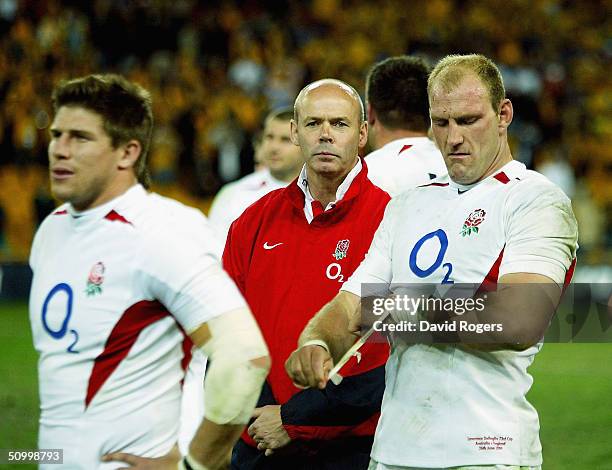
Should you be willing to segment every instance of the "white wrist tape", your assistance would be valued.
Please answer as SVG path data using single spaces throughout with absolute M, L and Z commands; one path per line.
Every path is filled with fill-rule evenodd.
M 244 424 L 248 422 L 258 399 L 262 386 L 269 369 L 254 365 L 251 360 L 268 356 L 269 354 L 263 338 L 256 322 L 248 309 L 238 309 L 213 318 L 207 322 L 212 337 L 200 348 L 210 359 L 205 382 L 205 418 L 217 424 Z
M 323 348 L 331 355 L 330 350 L 328 346 L 325 341 L 317 339 L 313 339 L 306 342 L 302 345 L 301 344 L 300 348 L 313 345 L 314 346 L 319 346 Z

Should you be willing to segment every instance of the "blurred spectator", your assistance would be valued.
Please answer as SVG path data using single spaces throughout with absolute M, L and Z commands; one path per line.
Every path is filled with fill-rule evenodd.
M 612 236 L 609 217 L 612 212 L 612 152 L 608 149 L 612 130 L 612 92 L 607 65 L 612 54 L 607 7 L 605 1 L 573 2 L 562 0 L 469 0 L 414 0 L 407 9 L 405 1 L 315 0 L 308 2 L 192 0 L 125 2 L 115 0 L 73 1 L 0 0 L 0 167 L 45 167 L 49 116 L 48 99 L 52 85 L 62 78 L 94 72 L 120 72 L 153 90 L 157 130 L 156 145 L 152 155 L 156 183 L 174 193 L 211 198 L 222 184 L 252 172 L 252 138 L 267 109 L 290 104 L 305 83 L 324 77 L 336 77 L 354 85 L 360 84 L 368 64 L 392 55 L 416 54 L 431 62 L 450 52 L 478 52 L 491 56 L 502 68 L 509 95 L 520 111 L 509 131 L 515 156 L 530 166 L 540 165 L 551 178 L 565 181 L 565 191 L 572 192 L 570 171 L 579 181 L 575 203 L 598 220 L 602 228 L 585 243 L 610 259 Z M 1 197 L 6 219 L 7 241 L 14 256 L 24 259 L 34 224 L 14 219 L 18 211 L 5 207 L 12 199 Z M 29 208 L 38 189 L 27 187 L 34 179 L 20 181 L 20 198 L 30 198 Z M 500 23 L 499 17 L 521 19 Z M 549 152 L 553 162 L 544 163 Z M 587 233 L 594 227 L 580 227 Z
M 551 145 L 541 149 L 537 159 L 536 170 L 541 173 L 554 183 L 560 187 L 571 200 L 573 198 L 576 184 L 575 180 L 574 171 L 571 167 L 562 153 L 561 149 L 557 146 Z

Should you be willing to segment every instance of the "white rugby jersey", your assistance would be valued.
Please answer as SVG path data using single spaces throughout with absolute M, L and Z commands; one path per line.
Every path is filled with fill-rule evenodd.
M 211 207 L 208 217 L 210 223 L 217 232 L 218 236 L 225 242 L 230 227 L 233 221 L 237 219 L 244 211 L 249 206 L 268 193 L 274 190 L 286 187 L 289 183 L 275 179 L 270 173 L 269 169 L 265 168 L 248 175 L 236 181 L 223 186 L 215 198 Z
M 152 456 L 176 442 L 183 370 L 189 356 L 183 331 L 190 332 L 213 317 L 247 305 L 237 288 L 220 266 L 212 231 L 202 213 L 174 201 L 146 191 L 137 184 L 121 196 L 101 206 L 79 213 L 68 204 L 63 205 L 46 218 L 35 236 L 30 261 L 34 274 L 30 300 L 30 317 L 35 347 L 39 353 L 39 378 L 41 410 L 41 439 L 51 438 L 52 433 L 42 431 L 58 427 L 75 433 L 61 447 L 71 452 L 85 436 L 78 435 L 84 423 L 100 423 L 99 429 L 112 428 L 112 433 L 102 450 L 132 452 Z M 153 428 L 163 415 L 174 427 L 157 449 L 151 449 L 155 435 L 142 438 L 152 442 L 139 442 L 137 437 L 143 428 Z M 77 462 L 85 462 L 90 456 L 72 455 Z
M 575 257 L 577 228 L 570 202 L 563 192 L 540 174 L 527 170 L 523 164 L 513 160 L 495 174 L 470 187 L 455 184 L 449 178 L 405 192 L 391 201 L 364 261 L 341 289 L 360 295 L 360 285 L 366 283 L 396 283 L 482 283 L 486 278 L 493 282 L 505 274 L 521 272 L 542 274 L 562 285 Z M 536 466 L 542 462 L 537 411 L 524 398 L 533 381 L 527 370 L 541 344 L 520 352 L 511 351 L 483 352 L 445 345 L 404 345 L 394 347 L 387 366 L 386 388 L 372 454 L 376 461 L 389 465 L 417 467 L 450 467 L 466 465 L 502 464 Z
M 447 170 L 442 156 L 435 143 L 426 137 L 410 137 L 392 141 L 380 148 L 368 154 L 365 158 L 368 168 L 368 179 L 394 197 L 406 190 L 428 183 L 432 180 L 447 174 Z

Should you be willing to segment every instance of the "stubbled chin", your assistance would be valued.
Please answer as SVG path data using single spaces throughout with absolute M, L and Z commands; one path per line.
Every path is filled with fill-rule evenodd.
M 51 191 L 56 198 L 62 200 L 66 200 L 70 196 L 71 192 L 70 186 L 68 185 L 66 181 L 52 181 L 50 185 Z
M 470 179 L 467 169 L 464 165 L 454 163 L 449 169 L 449 175 L 452 180 L 457 183 L 462 184 L 469 184 L 468 180 Z
M 315 168 L 320 171 L 338 171 L 339 169 L 337 163 L 338 162 L 330 161 L 322 161 L 320 160 L 315 163 Z

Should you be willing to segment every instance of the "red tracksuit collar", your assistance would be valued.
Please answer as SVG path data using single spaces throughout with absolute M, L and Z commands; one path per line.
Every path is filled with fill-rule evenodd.
M 344 197 L 336 203 L 335 207 L 314 217 L 311 225 L 315 224 L 319 221 L 329 223 L 345 212 L 356 197 L 361 193 L 363 184 L 367 182 L 367 166 L 364 159 L 360 157 L 362 168 L 360 172 L 355 177 Z M 282 191 L 286 191 L 291 203 L 301 216 L 306 221 L 304 213 L 305 195 L 301 188 L 298 187 L 298 180 L 297 178 Z

